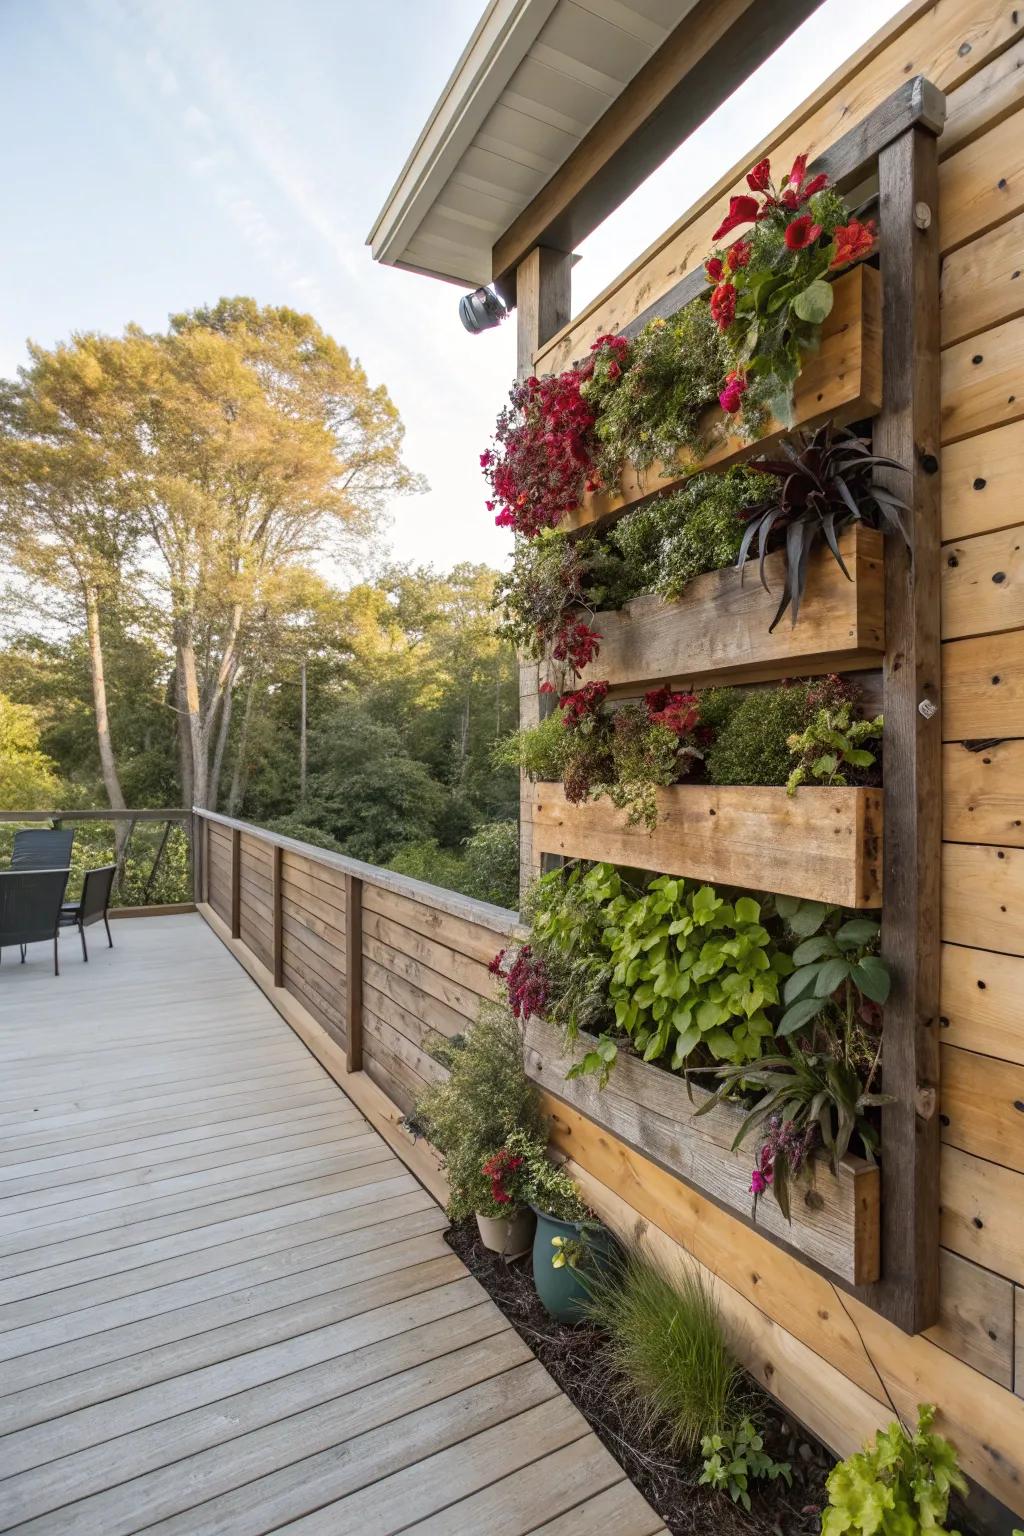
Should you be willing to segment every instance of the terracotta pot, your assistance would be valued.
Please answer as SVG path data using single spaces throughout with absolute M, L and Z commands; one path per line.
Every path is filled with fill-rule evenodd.
M 518 1258 L 531 1249 L 535 1217 L 530 1209 L 524 1209 L 509 1217 L 492 1218 L 477 1214 L 476 1219 L 481 1239 L 486 1249 L 509 1258 Z

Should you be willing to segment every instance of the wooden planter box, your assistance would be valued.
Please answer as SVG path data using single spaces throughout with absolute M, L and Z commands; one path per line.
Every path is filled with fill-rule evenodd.
M 606 679 L 614 688 L 632 685 L 639 690 L 662 682 L 682 686 L 738 681 L 757 682 L 794 674 L 848 670 L 879 665 L 885 644 L 883 536 L 858 524 L 846 532 L 839 544 L 852 580 L 848 580 L 827 548 L 817 550 L 812 560 L 798 622 L 793 626 L 788 615 L 769 633 L 784 583 L 785 557 L 781 550 L 768 556 L 765 569 L 770 592 L 761 587 L 755 559 L 742 574 L 732 568 L 703 575 L 691 582 L 681 598 L 670 601 L 651 595 L 637 597 L 618 611 L 598 613 L 590 623 L 602 637 L 599 654 L 582 679 Z
M 550 1094 L 575 1107 L 594 1124 L 747 1221 L 751 1218 L 750 1178 L 757 1146 L 754 1138 L 735 1154 L 730 1149 L 743 1114 L 731 1106 L 723 1105 L 697 1119 L 694 1113 L 710 1095 L 708 1090 L 688 1086 L 680 1077 L 622 1053 L 603 1091 L 592 1076 L 566 1081 L 568 1067 L 595 1042 L 581 1035 L 575 1056 L 565 1055 L 558 1030 L 534 1017 L 525 1027 L 525 1058 L 528 1075 Z M 847 1157 L 837 1178 L 820 1152 L 791 1188 L 791 1223 L 787 1222 L 772 1197 L 759 1201 L 755 1225 L 849 1285 L 871 1284 L 879 1275 L 879 1170 L 860 1159 Z
M 685 876 L 715 884 L 796 896 L 854 908 L 874 908 L 882 905 L 882 793 L 876 789 L 803 787 L 790 797 L 783 787 L 728 787 L 681 784 L 657 791 L 660 824 L 652 834 L 645 826 L 628 826 L 626 816 L 605 797 L 575 805 L 567 801 L 561 783 L 540 782 L 529 785 L 533 851 Z
M 605 523 L 632 505 L 679 484 L 696 471 L 727 465 L 770 451 L 779 438 L 795 430 L 812 428 L 831 418 L 843 424 L 873 416 L 881 407 L 882 347 L 880 277 L 877 270 L 862 264 L 841 277 L 834 283 L 835 299 L 832 313 L 822 327 L 820 349 L 807 359 L 795 389 L 793 425 L 773 421 L 757 441 L 750 443 L 728 432 L 725 416 L 717 406 L 706 414 L 707 437 L 714 445 L 698 465 L 656 463 L 641 472 L 628 462 L 623 466 L 619 490 L 587 495 L 580 507 L 565 520 L 564 528 L 577 529 Z

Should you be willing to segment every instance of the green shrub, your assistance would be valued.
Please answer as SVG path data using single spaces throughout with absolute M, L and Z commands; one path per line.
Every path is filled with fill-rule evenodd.
M 823 1514 L 822 1536 L 885 1536 L 891 1533 L 943 1532 L 952 1490 L 966 1494 L 967 1483 L 959 1468 L 955 1449 L 945 1438 L 931 1430 L 935 1411 L 930 1405 L 920 1405 L 918 1427 L 913 1434 L 894 1421 L 885 1432 L 879 1431 L 871 1445 L 835 1466 L 827 1481 L 829 1504 Z
M 621 552 L 628 583 L 639 591 L 652 591 L 670 599 L 679 597 L 697 575 L 735 565 L 745 528 L 737 513 L 763 496 L 763 478 L 739 467 L 721 475 L 709 472 L 694 475 L 679 489 L 632 510 L 611 529 L 608 542 Z
M 528 1202 L 556 1219 L 571 1222 L 585 1221 L 590 1213 L 570 1175 L 547 1157 L 546 1138 L 540 1140 L 523 1129 L 511 1132 L 505 1143 L 506 1150 L 514 1157 L 522 1159 L 519 1175 Z
M 449 1215 L 454 1222 L 475 1212 L 481 1189 L 481 1163 L 505 1144 L 513 1132 L 521 1131 L 543 1144 L 546 1140 L 546 1126 L 536 1086 L 527 1078 L 523 1064 L 523 1045 L 519 1027 L 506 1006 L 483 1003 L 475 1026 L 470 1030 L 460 1051 L 450 1053 L 450 1076 L 446 1082 L 433 1085 L 417 1100 L 413 1121 L 444 1157 L 450 1188 Z
M 808 715 L 808 684 L 794 683 L 777 687 L 752 690 L 743 695 L 726 714 L 726 718 L 707 752 L 706 761 L 709 781 L 718 785 L 784 785 L 793 766 L 793 756 L 788 743 L 790 736 L 803 731 Z
M 519 902 L 519 823 L 513 819 L 484 823 L 465 841 L 460 890 L 477 899 L 515 910 Z
M 722 1333 L 717 1305 L 708 1281 L 694 1264 L 683 1270 L 678 1286 L 671 1283 L 637 1253 L 630 1253 L 618 1264 L 588 1273 L 586 1313 L 608 1336 L 608 1351 L 622 1403 L 646 1437 L 664 1430 L 673 1451 L 694 1452 L 705 1436 L 723 1430 L 731 1419 L 742 1376 Z
M 451 890 L 461 890 L 464 873 L 463 860 L 457 852 L 441 847 L 436 838 L 429 837 L 399 845 L 388 861 L 387 867 L 410 878 Z
M 560 712 L 555 711 L 535 726 L 521 729 L 500 740 L 495 746 L 492 757 L 496 766 L 511 766 L 521 769 L 530 779 L 542 781 L 561 781 L 565 765 L 569 740 Z

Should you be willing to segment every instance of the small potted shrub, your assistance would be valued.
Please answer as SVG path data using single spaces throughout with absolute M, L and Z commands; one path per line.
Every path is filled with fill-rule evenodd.
M 516 1132 L 508 1140 L 508 1151 L 520 1160 L 519 1170 L 536 1222 L 533 1250 L 533 1278 L 540 1300 L 553 1318 L 566 1323 L 581 1321 L 589 1293 L 585 1279 L 586 1265 L 605 1261 L 612 1250 L 611 1236 L 590 1213 L 570 1175 L 547 1158 L 545 1143 Z
M 450 1192 L 448 1215 L 454 1223 L 476 1215 L 482 1241 L 492 1250 L 511 1256 L 528 1250 L 532 1219 L 519 1163 L 511 1167 L 507 1150 L 512 1134 L 519 1131 L 528 1142 L 545 1140 L 546 1125 L 536 1087 L 525 1075 L 520 1027 L 507 1006 L 484 1004 L 477 1023 L 459 1045 L 447 1041 L 442 1056 L 451 1074 L 446 1082 L 432 1086 L 417 1102 L 413 1123 L 443 1155 Z

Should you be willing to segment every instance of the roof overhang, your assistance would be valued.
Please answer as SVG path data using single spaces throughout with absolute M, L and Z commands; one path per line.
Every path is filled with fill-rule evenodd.
M 494 281 L 508 302 L 515 302 L 515 266 L 538 243 L 568 252 L 605 218 L 821 3 L 817 0 L 670 0 L 491 0 L 367 238 L 376 260 L 472 287 Z

